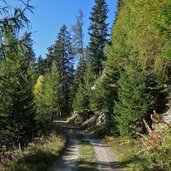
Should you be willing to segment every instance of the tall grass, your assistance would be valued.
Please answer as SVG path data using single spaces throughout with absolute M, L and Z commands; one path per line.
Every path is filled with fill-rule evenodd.
M 51 134 L 47 137 L 44 137 L 38 138 L 33 142 L 35 143 L 30 143 L 28 147 L 23 151 L 16 151 L 15 154 L 15 158 L 12 162 L 8 162 L 3 170 L 6 171 L 47 171 L 47 170 L 53 163 L 57 158 L 64 147 L 65 145 L 66 140 L 65 139 L 63 136 L 58 136 L 54 133 L 55 134 Z

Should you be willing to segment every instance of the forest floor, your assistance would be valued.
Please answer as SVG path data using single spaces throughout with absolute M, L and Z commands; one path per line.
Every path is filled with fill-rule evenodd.
M 63 121 L 57 121 L 57 124 L 64 129 L 67 135 L 68 142 L 66 148 L 64 152 L 48 171 L 94 171 L 98 170 L 107 171 L 123 171 L 124 169 L 121 164 L 113 153 L 111 149 L 102 139 L 95 137 L 95 136 L 80 130 L 79 128 L 69 124 L 67 122 Z M 90 155 L 84 146 L 84 144 L 80 145 L 82 141 L 86 141 L 88 145 L 92 146 L 93 151 L 95 155 L 93 160 L 92 157 L 89 157 L 85 160 L 81 159 L 80 155 Z M 84 154 L 80 154 L 81 148 L 85 149 Z

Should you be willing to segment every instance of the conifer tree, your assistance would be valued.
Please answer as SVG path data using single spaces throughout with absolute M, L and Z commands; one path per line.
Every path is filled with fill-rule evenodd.
M 72 26 L 73 40 L 72 38 L 73 44 L 74 52 L 76 60 L 78 60 L 79 61 L 77 67 L 76 71 L 75 72 L 74 82 L 75 84 L 75 91 L 77 91 L 77 87 L 78 89 L 80 82 L 82 85 L 83 81 L 83 77 L 85 68 L 85 61 L 84 52 L 83 37 L 84 39 L 83 30 L 83 14 L 81 10 L 79 10 L 79 16 L 77 18 L 76 24 Z
M 72 46 L 70 32 L 68 31 L 66 26 L 65 25 L 61 27 L 61 28 L 56 41 L 50 51 L 50 54 L 48 54 L 46 61 L 48 61 L 50 64 L 53 59 L 56 64 L 59 74 L 62 88 L 62 93 L 63 97 L 61 101 L 61 111 L 63 115 L 67 115 L 71 112 L 72 108 L 73 90 L 73 86 L 72 88 L 73 82 L 74 73 L 73 60 L 74 55 L 73 52 L 73 48 Z
M 93 84 L 94 76 L 91 64 L 89 60 L 87 60 L 87 62 L 86 67 L 87 65 L 83 78 L 83 83 L 81 84 L 80 85 L 73 101 L 73 106 L 74 110 L 81 114 L 84 117 L 85 116 L 91 111 L 90 106 L 90 98 L 92 94 L 92 90 Z
M 47 69 L 45 70 L 50 70 L 51 67 L 53 62 L 55 61 L 57 57 L 55 56 L 54 51 L 54 46 L 50 46 L 48 49 L 48 53 L 46 55 L 46 59 L 44 59 L 44 65 L 46 65 Z
M 117 3 L 117 10 L 119 11 L 122 7 L 124 5 L 124 1 L 122 0 L 118 0 Z
M 84 108 L 84 96 L 83 92 L 84 94 L 83 84 L 80 84 L 78 88 L 76 93 L 75 94 L 73 101 L 72 108 L 73 106 L 74 111 L 79 112 L 77 113 L 82 114 L 84 112 L 83 108 L 84 110 L 83 106 Z
M 5 144 L 8 148 L 10 146 L 10 142 L 18 146 L 18 142 L 22 145 L 27 144 L 30 139 L 35 128 L 35 124 L 34 120 L 35 114 L 33 100 L 32 88 L 33 70 L 33 60 L 34 56 L 30 53 L 32 50 L 31 38 L 25 35 L 22 37 L 18 34 L 21 29 L 25 27 L 26 24 L 28 24 L 28 20 L 25 15 L 26 10 L 31 10 L 29 3 L 24 4 L 24 8 L 12 8 L 5 2 L 5 8 L 1 6 L 0 11 L 2 17 L 1 21 L 0 34 L 1 38 L 0 47 L 1 52 L 0 67 L 1 68 L 0 75 L 0 98 L 1 102 L 0 109 L 0 123 L 3 123 L 0 127 L 1 130 L 5 131 L 5 135 L 0 139 L 4 142 L 4 138 L 6 139 Z
M 83 41 L 84 37 L 83 30 L 83 13 L 80 9 L 79 11 L 79 17 L 78 15 L 77 20 L 75 24 L 75 25 L 72 26 L 73 39 L 72 37 L 73 45 L 74 52 L 77 56 L 78 54 L 80 59 L 82 57 L 83 59 L 84 48 Z
M 36 63 L 36 72 L 37 76 L 42 75 L 44 75 L 47 69 L 46 60 L 41 57 L 43 56 L 39 56 Z
M 36 119 L 38 124 L 40 128 L 46 130 L 46 128 L 56 115 L 60 113 L 61 109 L 61 104 L 62 96 L 60 79 L 59 72 L 57 69 L 55 62 L 53 62 L 50 71 L 46 72 L 45 76 L 39 76 L 39 77 L 36 84 L 34 88 L 35 102 L 37 108 L 37 112 Z
M 107 68 L 103 71 L 103 75 L 96 80 L 94 84 L 94 88 L 92 92 L 92 95 L 90 99 L 91 103 L 90 102 L 91 109 L 94 111 L 103 112 L 108 115 L 110 122 L 111 120 L 111 115 L 113 112 L 113 108 L 114 104 L 117 99 L 117 92 L 118 90 L 117 85 L 117 81 L 116 77 L 118 76 L 118 72 L 115 70 L 113 70 L 109 72 L 109 67 L 107 70 Z
M 150 115 L 154 109 L 158 112 L 162 112 L 163 108 L 165 104 L 165 97 L 167 92 L 165 90 L 158 82 L 154 80 L 158 80 L 153 78 L 152 75 L 150 77 L 143 72 L 137 68 L 135 68 L 135 63 L 130 69 L 123 72 L 119 80 L 119 100 L 116 104 L 114 108 L 115 117 L 120 135 L 125 136 L 135 136 L 137 132 L 143 132 L 144 125 L 142 121 L 144 119 L 145 119 L 149 122 Z
M 117 123 L 117 125 L 120 135 L 125 136 L 135 135 L 136 133 L 141 131 L 142 125 L 140 124 L 143 117 L 149 113 L 148 108 L 151 104 L 148 102 L 152 102 L 149 96 L 146 92 L 145 78 L 139 73 L 135 71 L 129 71 L 131 72 L 126 72 L 122 74 L 119 82 L 120 89 L 119 92 L 119 101 L 116 105 L 114 109 L 115 114 Z
M 170 43 L 168 31 L 168 23 L 170 16 L 168 12 L 162 10 L 169 10 L 169 3 L 165 1 L 158 1 L 155 3 L 152 1 L 144 1 L 142 0 L 138 1 L 118 1 L 118 13 L 113 27 L 111 41 L 107 48 L 107 61 L 105 65 L 105 69 L 100 80 L 96 83 L 98 88 L 94 91 L 94 95 L 92 101 L 92 109 L 97 110 L 98 103 L 100 104 L 103 98 L 110 97 L 110 88 L 106 88 L 107 91 L 104 97 L 98 94 L 100 87 L 104 88 L 98 84 L 105 85 L 107 79 L 109 82 L 109 86 L 114 90 L 115 94 L 111 100 L 109 100 L 108 104 L 112 103 L 115 109 L 111 115 L 113 119 L 113 130 L 118 126 L 120 134 L 125 135 L 133 135 L 136 131 L 144 129 L 143 128 L 142 118 L 146 118 L 147 122 L 150 120 L 149 115 L 153 109 L 159 112 L 163 111 L 165 108 L 164 99 L 166 96 L 164 86 L 167 82 L 167 65 L 169 69 L 169 61 L 170 55 L 169 51 Z M 136 101 L 137 94 L 142 95 L 145 100 L 139 98 L 137 102 Z M 138 116 L 136 109 L 140 111 Z M 103 107 L 106 101 L 104 99 Z M 119 93 L 117 90 L 120 86 Z
M 108 37 L 108 24 L 106 23 L 108 8 L 106 3 L 105 0 L 95 0 L 95 4 L 93 8 L 92 9 L 90 20 L 91 22 L 89 29 L 90 40 L 89 45 L 91 59 L 93 70 L 96 75 L 96 77 L 99 75 L 101 75 L 104 68 L 103 63 L 106 59 L 106 57 L 105 53 L 104 53 Z
M 6 45 L 8 45 L 7 48 L 4 52 L 4 61 L 3 59 L 4 66 L 3 73 L 1 77 L 3 81 L 1 81 L 2 90 L 4 90 L 2 99 L 6 99 L 6 98 L 10 101 L 6 102 L 4 101 L 3 105 L 9 110 L 5 111 L 7 118 L 7 125 L 11 132 L 13 132 L 14 137 L 12 137 L 14 142 L 20 142 L 23 146 L 24 141 L 31 135 L 35 127 L 34 123 L 34 118 L 35 114 L 34 109 L 32 89 L 33 81 L 32 83 L 33 78 L 32 67 L 32 60 L 30 60 L 30 57 L 27 52 L 28 48 L 25 44 L 21 43 L 25 41 L 27 45 L 27 43 L 24 39 L 20 40 L 16 39 L 13 32 L 9 40 L 9 32 L 8 35 L 8 39 L 3 40 Z

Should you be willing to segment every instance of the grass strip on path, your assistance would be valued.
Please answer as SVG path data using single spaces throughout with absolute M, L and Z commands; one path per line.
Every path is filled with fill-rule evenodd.
M 93 147 L 88 140 L 81 139 L 80 142 L 79 157 L 77 167 L 77 171 L 92 170 L 96 170 L 96 165 L 95 152 Z

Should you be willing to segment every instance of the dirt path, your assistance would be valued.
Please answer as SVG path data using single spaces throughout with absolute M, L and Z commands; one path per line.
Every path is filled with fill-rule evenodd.
M 79 140 L 76 138 L 75 133 L 75 128 L 69 125 L 65 122 L 60 121 L 57 123 L 61 125 L 60 126 L 64 128 L 68 135 L 68 144 L 63 155 L 58 159 L 48 171 L 73 171 L 76 166 L 79 154 Z
M 122 169 L 121 164 L 114 155 L 110 147 L 105 143 L 101 140 L 100 139 L 90 138 L 89 140 L 93 146 L 95 151 L 96 160 L 97 164 L 97 170 L 108 171 L 113 171 L 115 170 L 119 171 L 123 170 L 123 167 Z
M 80 137 L 85 139 L 89 141 L 93 145 L 94 151 L 95 149 L 96 163 L 97 169 L 93 169 L 83 168 L 83 171 L 85 170 L 88 171 L 98 170 L 103 171 L 123 171 L 123 168 L 122 168 L 120 163 L 114 155 L 109 146 L 100 139 L 96 138 L 91 135 L 85 133 L 71 126 L 64 122 L 60 123 L 60 125 L 67 131 L 68 135 L 69 142 L 64 153 L 53 165 L 48 171 L 76 171 L 77 169 L 77 163 L 79 155 L 79 143 Z M 77 136 L 80 135 L 82 136 Z

